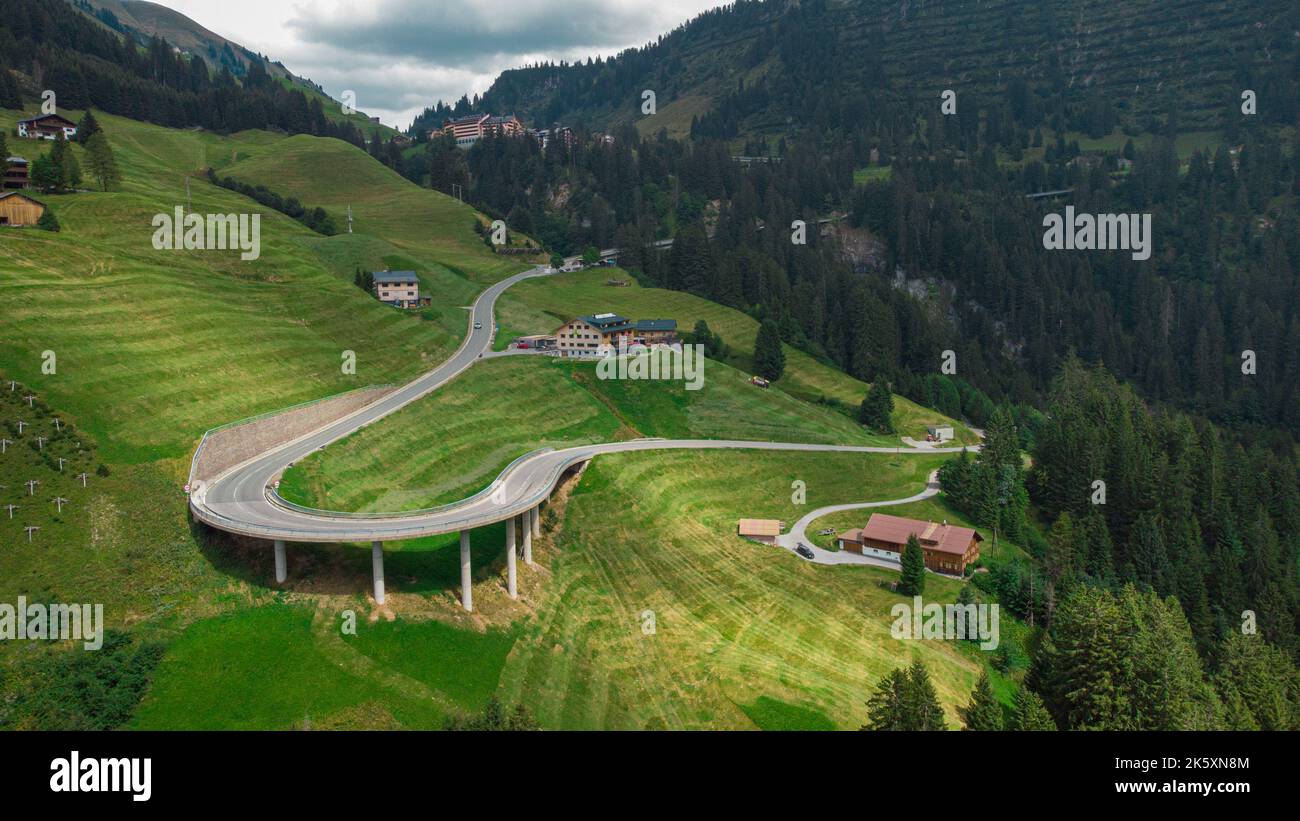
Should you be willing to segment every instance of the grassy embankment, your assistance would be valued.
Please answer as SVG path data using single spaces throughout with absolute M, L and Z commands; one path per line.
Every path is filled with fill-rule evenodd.
M 751 316 L 687 293 L 639 286 L 630 276 L 618 269 L 593 269 L 557 277 L 523 282 L 506 293 L 498 303 L 498 320 L 503 330 L 516 335 L 552 332 L 563 322 L 577 315 L 612 311 L 634 319 L 667 318 L 676 320 L 681 331 L 690 331 L 700 318 L 706 321 L 713 332 L 719 334 L 734 353 L 730 363 L 743 370 L 750 369 L 758 324 Z M 825 398 L 857 409 L 869 386 L 786 345 L 786 374 L 773 386 L 799 399 L 815 402 Z M 942 421 L 952 423 L 959 442 L 974 444 L 979 440 L 968 428 L 900 396 L 896 396 L 893 420 L 898 433 L 923 440 L 927 423 Z M 610 287 L 604 283 L 611 278 L 629 280 L 627 287 Z
M 223 614 L 235 621 L 282 595 L 269 591 L 263 551 L 190 529 L 180 488 L 192 446 L 207 427 L 363 385 L 407 379 L 447 357 L 466 330 L 463 309 L 485 283 L 527 264 L 493 255 L 470 229 L 473 209 L 404 181 L 355 148 L 337 141 L 254 132 L 228 136 L 173 130 L 99 114 L 123 174 L 122 184 L 112 192 L 37 196 L 58 214 L 62 232 L 6 229 L 0 242 L 0 376 L 17 378 L 40 398 L 35 408 L 6 400 L 6 439 L 0 504 L 19 504 L 12 521 L 0 510 L 0 596 L 7 600 L 103 602 L 107 624 L 140 640 L 171 640 L 196 621 Z M 186 177 L 196 213 L 261 213 L 261 258 L 244 262 L 235 251 L 156 251 L 151 218 L 186 202 Z M 210 165 L 268 187 L 313 206 L 323 205 L 342 223 L 345 208 L 326 191 L 357 186 L 366 194 L 353 204 L 357 233 L 326 238 L 242 196 L 208 184 L 200 169 Z M 351 283 L 355 266 L 414 268 L 436 299 L 432 310 L 409 315 L 378 304 Z M 62 646 L 6 642 L 0 652 L 6 687 L 47 686 L 43 676 L 73 650 Z M 9 151 L 32 160 L 50 150 L 50 143 L 13 138 L 12 126 L 25 112 L 2 110 L 0 127 L 10 132 Z M 40 727 L 44 718 L 0 713 L 0 721 Z M 51 436 L 54 413 L 68 434 L 38 447 L 35 436 Z M 341 373 L 342 351 L 357 352 L 357 375 Z M 351 555 L 325 550 L 324 560 L 347 569 Z M 386 218 L 381 201 L 399 203 L 405 218 Z M 83 451 L 59 473 L 53 454 L 73 453 Z M 55 373 L 41 372 L 46 350 L 58 357 Z M 286 713 L 259 726 L 286 726 L 296 718 Z M 365 602 L 358 588 L 331 601 Z M 181 711 L 170 726 L 187 726 L 198 719 Z M 74 471 L 90 470 L 87 488 L 73 479 Z M 318 188 L 311 181 L 328 170 L 332 183 Z M 23 526 L 40 526 L 28 548 Z M 27 496 L 26 479 L 39 479 L 35 496 Z M 72 146 L 84 171 L 88 164 L 80 146 Z M 54 497 L 70 499 L 58 514 Z

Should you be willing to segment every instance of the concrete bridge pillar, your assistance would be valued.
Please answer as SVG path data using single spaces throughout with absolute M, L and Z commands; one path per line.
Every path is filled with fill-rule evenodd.
M 532 556 L 532 544 L 533 528 L 530 516 L 535 516 L 536 510 L 526 510 L 522 515 L 523 537 L 523 551 L 525 563 L 530 566 L 533 565 Z
M 374 584 L 374 597 L 377 603 L 382 605 L 385 601 L 385 592 L 383 558 L 383 541 L 372 541 L 372 568 Z
M 470 540 L 469 530 L 461 530 L 460 535 L 460 556 L 461 570 L 462 604 L 465 610 L 472 611 L 472 582 Z
M 532 531 L 535 538 L 541 535 L 540 519 L 541 507 L 541 502 L 531 511 Z
M 274 544 L 275 579 L 277 584 L 283 584 L 287 577 L 287 561 L 285 541 L 277 539 Z
M 513 516 L 506 520 L 506 550 L 508 593 L 512 599 L 517 598 L 516 546 L 515 520 Z

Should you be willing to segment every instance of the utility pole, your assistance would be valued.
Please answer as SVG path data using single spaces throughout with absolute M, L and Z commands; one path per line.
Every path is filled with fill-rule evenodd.
M 18 432 L 20 436 L 23 432 L 23 428 L 27 423 L 22 420 L 17 420 Z
M 29 480 L 25 483 L 29 488 L 29 496 L 34 496 L 34 488 L 40 484 L 39 480 Z
M 57 417 L 55 417 L 54 422 L 56 428 L 56 432 L 61 432 L 61 420 Z
M 29 394 L 22 398 L 29 403 L 29 407 L 34 407 L 34 399 L 37 397 L 33 394 Z
M 8 504 L 6 507 L 8 511 L 9 515 L 9 519 L 13 519 L 13 511 L 21 506 L 12 504 Z
M 38 450 L 43 451 L 43 446 L 46 441 L 48 441 L 48 437 L 38 436 L 36 440 L 38 444 Z
M 59 465 L 59 471 L 63 473 L 63 468 L 64 464 L 67 460 L 63 457 L 56 457 Z
M 41 528 L 38 526 L 26 526 L 25 528 L 28 538 L 29 543 L 31 543 L 33 539 L 33 533 Z
M 71 501 L 60 496 L 56 496 L 53 500 L 56 504 L 58 512 L 61 514 L 62 510 L 62 505 Z
M 78 479 L 82 482 L 83 487 L 85 489 L 88 475 L 85 471 L 76 477 Z
M 7 450 L 7 445 L 13 444 L 12 440 L 0 438 L 0 455 L 3 455 Z

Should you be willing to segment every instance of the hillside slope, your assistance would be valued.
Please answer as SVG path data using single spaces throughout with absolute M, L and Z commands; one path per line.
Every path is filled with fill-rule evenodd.
M 482 98 L 483 110 L 512 111 L 540 124 L 556 121 L 602 128 L 633 120 L 646 134 L 665 128 L 677 135 L 688 133 L 693 118 L 720 107 L 739 119 L 741 133 L 790 132 L 817 125 L 848 124 L 878 117 L 868 100 L 888 98 L 896 102 L 936 101 L 944 88 L 966 95 L 1001 97 L 1019 80 L 1032 91 L 1082 105 L 1104 100 L 1134 122 L 1176 108 L 1182 124 L 1191 129 L 1217 128 L 1223 110 L 1248 82 L 1257 84 L 1294 54 L 1295 5 L 1282 0 L 1195 0 L 1174 5 L 1155 0 L 1112 3 L 1101 0 L 1005 0 L 926 2 L 887 0 L 775 0 L 743 2 L 705 13 L 650 45 L 602 62 L 548 65 L 504 72 Z M 642 118 L 639 109 L 644 88 L 657 92 L 658 115 Z M 1274 103 L 1296 91 L 1268 83 Z
M 0 334 L 0 369 L 30 385 L 92 430 L 110 461 L 140 461 L 183 456 L 205 428 L 355 387 L 410 378 L 453 351 L 465 329 L 464 306 L 480 288 L 459 271 L 471 272 L 479 282 L 526 265 L 494 256 L 469 229 L 476 217 L 471 208 L 405 181 L 358 150 L 338 140 L 249 132 L 226 138 L 203 132 L 171 130 L 102 114 L 102 123 L 114 147 L 125 178 L 119 191 L 44 197 L 63 224 L 63 232 L 7 231 L 0 252 L 6 272 L 0 292 L 8 313 Z M 400 203 L 418 218 L 411 223 L 358 220 L 354 234 L 324 237 L 281 214 L 205 181 L 200 168 L 274 154 L 291 141 L 293 161 L 345 168 L 365 181 L 367 197 Z M 243 262 L 237 252 L 154 251 L 152 217 L 186 203 L 187 185 L 193 209 L 201 213 L 261 213 L 261 257 Z M 435 298 L 433 308 L 407 315 L 381 305 L 351 282 L 357 266 L 378 270 L 386 265 L 417 270 Z M 39 354 L 48 349 L 58 354 L 58 373 L 41 375 Z M 34 160 L 49 144 L 14 141 L 11 148 Z M 340 366 L 344 350 L 357 354 L 357 374 L 344 374 Z M 0 110 L 0 127 L 11 129 L 21 112 Z M 304 201 L 314 206 L 313 190 L 303 190 Z M 285 171 L 284 187 L 295 177 Z

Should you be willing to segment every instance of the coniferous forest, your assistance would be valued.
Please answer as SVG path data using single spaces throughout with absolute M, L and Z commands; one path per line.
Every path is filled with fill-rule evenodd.
M 660 41 L 603 62 L 538 66 L 507 73 L 482 97 L 433 106 L 412 127 L 420 146 L 392 165 L 413 179 L 449 193 L 459 183 L 474 204 L 563 254 L 617 246 L 623 264 L 647 285 L 687 291 L 748 312 L 787 342 L 856 376 L 986 429 L 983 451 L 948 464 L 941 477 L 950 500 L 978 523 L 1030 547 L 1031 560 L 991 566 L 974 582 L 1042 633 L 1032 646 L 1005 648 L 999 663 L 1029 668 L 1028 685 L 1059 727 L 1124 729 L 1299 728 L 1300 492 L 1296 446 L 1300 423 L 1300 288 L 1298 98 L 1300 55 L 1293 43 L 1268 33 L 1235 44 L 1228 57 L 1196 53 L 1212 69 L 1201 84 L 1171 80 L 1161 94 L 1115 81 L 1103 88 L 1077 85 L 1059 50 L 1043 49 L 1007 77 L 967 76 L 954 114 L 943 115 L 938 91 L 879 62 L 920 36 L 898 19 L 853 34 L 875 47 L 845 71 L 834 71 L 839 15 L 876 4 L 738 3 L 703 15 Z M 1043 252 L 1042 218 L 1068 205 L 1084 213 L 1150 213 L 1153 254 Z M 712 109 L 676 134 L 639 126 L 629 103 L 642 87 L 680 95 L 707 85 L 701 52 L 736 68 L 769 66 L 761 81 L 715 93 Z M 469 111 L 532 114 L 535 126 L 573 125 L 579 136 L 574 146 L 488 136 L 466 152 L 426 129 Z M 1018 51 L 1065 25 L 1058 3 L 1025 14 L 1056 16 L 1039 26 L 1017 22 L 987 36 L 1009 38 Z M 1202 43 L 1142 4 L 1132 5 L 1158 43 L 1197 52 Z M 1201 2 L 1186 29 L 1225 38 L 1234 10 Z M 1259 2 L 1241 14 L 1270 15 L 1286 31 L 1296 9 Z M 1269 103 L 1246 115 L 1239 95 L 1245 87 Z M 809 226 L 806 245 L 790 241 L 795 219 Z M 1150 684 L 1163 670 L 1178 674 L 1153 696 Z M 1073 686 L 1086 672 L 1091 682 L 1084 704 Z M 956 373 L 940 371 L 943 352 L 955 353 Z
M 982 446 L 940 468 L 945 499 L 973 523 L 1025 548 L 1023 555 L 977 562 L 964 594 L 1004 606 L 1025 629 L 1008 632 L 990 665 L 1023 681 L 1011 716 L 1000 717 L 988 677 L 981 678 L 962 717 L 971 729 L 1300 730 L 1300 36 L 1300 6 L 1279 0 L 1108 3 L 1082 0 L 911 3 L 745 0 L 709 11 L 649 44 L 606 59 L 539 64 L 505 72 L 484 94 L 431 105 L 409 127 L 410 145 L 326 116 L 321 98 L 270 72 L 264 62 L 184 55 L 156 37 L 140 48 L 61 0 L 5 0 L 0 36 L 0 107 L 19 108 L 34 95 L 16 76 L 59 90 L 59 106 L 226 134 L 253 128 L 342 139 L 421 186 L 460 198 L 559 256 L 617 247 L 620 265 L 643 285 L 691 293 L 746 313 L 759 323 L 752 370 L 783 389 L 786 344 L 873 386 L 854 404 L 803 394 L 878 433 L 890 434 L 894 393 L 983 430 Z M 1043 218 L 1069 207 L 1080 213 L 1150 215 L 1150 253 L 1045 249 Z M 940 729 L 944 718 L 923 663 L 863 686 L 873 729 Z M 439 131 L 445 118 L 472 113 L 516 114 L 531 128 L 572 128 L 573 142 L 487 134 L 467 150 Z M 210 180 L 287 214 L 325 237 L 339 232 L 335 216 L 264 186 L 218 177 Z M 921 594 L 927 577 L 919 543 L 905 555 L 901 593 Z M 77 185 L 39 166 L 35 179 L 51 192 Z M 696 326 L 712 355 L 732 342 Z M 643 90 L 656 91 L 659 113 L 640 111 Z

